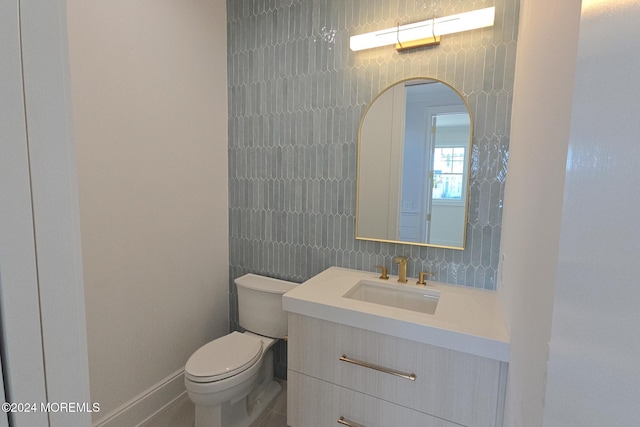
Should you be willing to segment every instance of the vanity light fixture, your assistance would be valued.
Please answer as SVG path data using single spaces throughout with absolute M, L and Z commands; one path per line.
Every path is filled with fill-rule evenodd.
M 418 22 L 354 36 L 350 37 L 350 49 L 355 51 L 395 44 L 398 51 L 435 44 L 439 44 L 441 35 L 451 34 L 476 29 L 493 26 L 495 17 L 495 6 L 468 12 Z

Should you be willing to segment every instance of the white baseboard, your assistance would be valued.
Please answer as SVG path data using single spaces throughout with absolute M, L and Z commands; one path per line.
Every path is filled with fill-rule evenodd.
M 170 405 L 175 401 L 183 396 L 186 392 L 184 384 L 184 368 L 181 368 L 119 407 L 94 422 L 92 427 L 127 427 L 136 426 L 150 419 Z
M 145 420 L 136 426 L 137 427 L 168 426 L 173 426 L 172 421 L 180 423 L 179 426 L 185 426 L 190 425 L 192 427 L 195 420 L 195 409 L 189 398 L 186 389 L 185 391 Z M 191 423 L 189 424 L 189 421 L 184 421 L 189 419 L 189 414 L 185 413 L 183 408 L 184 408 L 185 403 L 191 406 Z

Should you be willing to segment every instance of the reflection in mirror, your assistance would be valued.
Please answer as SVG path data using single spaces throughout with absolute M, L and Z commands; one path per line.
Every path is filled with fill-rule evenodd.
M 360 125 L 358 163 L 358 188 L 356 226 L 356 239 L 384 241 L 463 249 L 465 243 L 471 138 L 472 132 L 470 115 L 466 102 L 457 91 L 447 84 L 433 79 L 412 79 L 397 83 L 381 93 L 367 108 Z

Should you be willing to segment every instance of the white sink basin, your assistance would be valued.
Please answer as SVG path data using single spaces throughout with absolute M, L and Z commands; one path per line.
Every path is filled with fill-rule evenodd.
M 342 296 L 342 297 L 356 300 L 428 314 L 434 314 L 436 310 L 440 295 L 439 291 L 426 288 L 422 286 L 418 286 L 406 284 L 382 283 L 378 281 L 368 280 L 361 280 Z

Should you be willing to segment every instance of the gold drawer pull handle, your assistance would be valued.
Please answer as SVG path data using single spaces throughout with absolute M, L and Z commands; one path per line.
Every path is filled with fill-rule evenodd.
M 416 376 L 414 373 L 410 373 L 410 374 L 398 371 L 377 365 L 353 359 L 348 358 L 346 355 L 342 355 L 339 359 L 341 361 L 376 370 L 385 373 L 407 379 L 411 381 L 416 381 Z
M 337 421 L 338 424 L 340 424 L 351 427 L 366 427 L 364 426 L 360 425 L 345 419 L 345 418 L 341 416 Z

